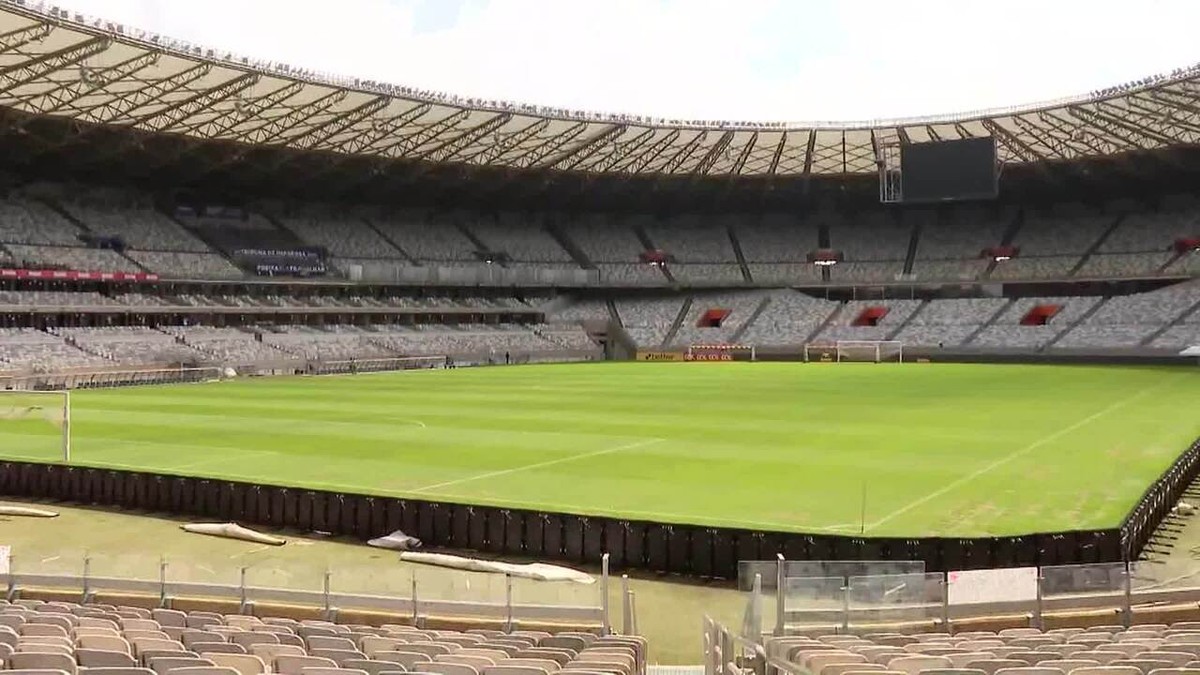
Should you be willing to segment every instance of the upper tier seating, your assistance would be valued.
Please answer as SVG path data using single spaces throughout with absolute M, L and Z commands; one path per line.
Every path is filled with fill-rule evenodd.
M 0 201 L 0 242 L 18 244 L 65 246 L 79 246 L 81 230 L 47 205 L 37 200 L 19 197 L 9 197 Z
M 506 253 L 512 261 L 547 263 L 566 266 L 572 268 L 578 268 L 567 251 L 563 249 L 545 229 L 538 214 L 499 213 L 493 218 L 480 218 L 470 223 L 470 229 L 476 237 L 492 251 Z
M 332 206 L 325 209 L 313 208 L 301 214 L 279 216 L 278 221 L 307 243 L 316 246 L 322 247 L 335 257 L 366 258 L 383 258 L 398 259 L 403 256 L 364 220 L 337 211 Z
M 134 250 L 126 252 L 128 256 L 142 266 L 166 278 L 201 279 L 226 279 L 233 280 L 242 278 L 245 273 L 219 254 L 211 253 L 157 251 L 140 251 Z
M 204 253 L 209 250 L 205 244 L 177 223 L 161 213 L 149 208 L 130 206 L 121 207 L 64 201 L 61 206 L 97 235 L 120 238 L 128 248 L 141 250 Z
M 456 225 L 466 219 L 463 214 L 456 212 L 437 213 L 418 210 L 406 210 L 370 218 L 370 222 L 391 241 L 395 242 L 418 260 L 426 262 L 471 262 L 479 260 L 475 254 L 477 248 Z

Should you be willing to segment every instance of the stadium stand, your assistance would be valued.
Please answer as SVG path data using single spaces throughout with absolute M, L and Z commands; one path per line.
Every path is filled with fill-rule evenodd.
M 983 327 L 988 320 L 1008 304 L 1008 300 L 1000 298 L 971 298 L 967 299 L 944 299 L 931 301 L 909 318 L 907 324 L 893 338 L 908 344 L 923 346 L 958 346 Z
M 796 291 L 785 290 L 772 293 L 764 311 L 745 331 L 739 341 L 745 344 L 776 346 L 795 346 L 804 344 L 815 331 L 842 306 L 838 303 L 812 297 Z
M 1140 345 L 1157 331 L 1169 326 L 1200 302 L 1200 283 L 1194 281 L 1147 293 L 1108 299 L 1056 343 L 1059 347 L 1116 347 Z
M 621 299 L 616 301 L 617 312 L 623 326 L 638 346 L 647 347 L 657 347 L 664 343 L 672 326 L 683 307 L 683 297 L 668 297 L 667 298 Z
M 125 606 L 20 600 L 18 604 L 0 603 L 0 632 L 7 668 L 15 673 L 80 674 L 95 669 L 108 675 L 259 675 L 273 672 L 280 675 L 421 672 L 437 675 L 532 675 L 573 674 L 645 675 L 647 654 L 644 638 L 565 631 L 555 634 L 546 631 L 428 630 L 397 624 L 373 626 L 267 616 L 227 615 L 201 610 L 149 609 Z
M 970 343 L 979 347 L 1020 348 L 1043 348 L 1085 315 L 1104 299 L 1098 297 L 1033 297 L 1016 299 L 991 325 L 986 327 Z M 1030 323 L 1023 323 L 1037 307 L 1048 308 L 1049 315 L 1035 316 Z
M 762 301 L 770 296 L 768 292 L 748 292 L 698 295 L 693 297 L 689 311 L 670 343 L 676 346 L 729 344 Z
M 814 222 L 783 214 L 766 214 L 761 219 L 739 218 L 732 227 L 733 235 L 739 244 L 753 280 L 758 283 L 815 283 L 821 281 L 820 269 L 808 261 L 807 255 L 817 248 L 819 243 L 818 229 Z

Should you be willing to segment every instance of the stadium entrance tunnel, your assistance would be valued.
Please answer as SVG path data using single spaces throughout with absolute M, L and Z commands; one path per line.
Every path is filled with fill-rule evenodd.
M 697 322 L 696 326 L 703 328 L 720 328 L 725 320 L 732 312 L 733 310 L 717 308 L 707 310 L 702 314 Z
M 852 325 L 856 327 L 873 326 L 877 326 L 882 319 L 890 312 L 889 308 L 884 306 L 871 306 L 863 309 L 853 321 Z
M 1053 304 L 1039 304 L 1031 308 L 1021 319 L 1020 324 L 1024 326 L 1040 326 L 1048 324 L 1051 319 L 1062 309 L 1061 305 Z

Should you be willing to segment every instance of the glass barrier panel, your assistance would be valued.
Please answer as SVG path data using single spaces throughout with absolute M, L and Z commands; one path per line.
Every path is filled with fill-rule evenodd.
M 253 550 L 232 561 L 244 570 L 244 580 L 247 600 L 266 603 L 293 600 L 287 596 L 287 592 L 304 591 L 308 602 L 318 605 L 321 601 L 327 564 L 321 559 L 298 559 L 293 556 L 284 557 L 282 549 L 273 548 L 265 550 Z
M 1050 612 L 1062 605 L 1069 605 L 1075 609 L 1113 609 L 1123 607 L 1125 600 L 1125 568 L 1123 563 L 1092 564 L 1041 567 L 1042 600 L 1044 611 Z
M 1153 562 L 1143 561 L 1131 564 L 1130 569 L 1131 575 L 1130 584 L 1135 603 L 1137 594 L 1159 593 L 1188 590 L 1193 591 L 1200 590 L 1200 562 L 1184 556 L 1172 556 Z
M 845 579 L 841 577 L 808 577 L 792 578 L 785 578 L 784 599 L 785 620 L 788 625 L 842 625 L 846 618 L 846 600 Z
M 387 556 L 387 560 L 373 563 L 363 562 L 336 562 L 330 565 L 330 585 L 332 593 L 407 599 L 411 598 L 413 593 L 413 582 L 416 566 L 398 562 L 394 556 Z
M 942 612 L 942 574 L 915 573 L 850 577 L 848 586 L 849 623 L 853 626 L 869 626 L 874 624 L 905 623 L 940 619 Z
M 750 592 L 753 588 L 756 575 L 761 577 L 761 586 L 765 593 L 769 590 L 772 594 L 777 586 L 778 572 L 778 563 L 774 561 L 738 561 L 738 589 L 743 592 Z M 819 575 L 794 575 L 798 576 L 821 576 Z
M 566 623 L 577 621 L 599 621 L 602 583 L 597 574 L 591 584 L 573 581 L 543 581 L 515 576 L 511 577 L 512 597 L 515 618 L 544 619 L 559 617 Z M 610 605 L 610 621 L 614 618 Z M 618 604 L 617 612 L 621 611 Z
M 89 551 L 88 579 L 88 589 L 94 593 L 109 591 L 135 592 L 157 596 L 161 591 L 161 575 L 162 557 L 156 554 L 135 552 L 129 549 L 119 549 L 115 551 Z M 122 581 L 145 582 L 140 584 L 127 584 Z
M 479 612 L 481 607 L 487 607 L 489 616 L 501 617 L 505 615 L 507 593 L 504 575 L 500 574 L 473 572 L 438 567 L 430 565 L 411 565 L 418 603 L 450 603 L 461 604 L 463 611 Z M 454 605 L 443 605 L 443 609 L 432 610 L 428 608 L 420 609 L 421 614 L 445 614 L 454 610 L 448 608 Z
M 198 561 L 190 556 L 175 554 L 168 556 L 164 556 L 167 593 L 172 596 L 180 595 L 206 597 L 211 596 L 229 598 L 238 596 L 241 585 L 240 565 L 231 564 L 228 560 L 218 563 L 210 561 Z M 195 584 L 202 584 L 206 586 L 218 586 L 223 588 L 208 588 L 196 590 Z
M 785 577 L 822 578 L 838 577 L 843 578 L 882 575 L 911 574 L 925 574 L 925 565 L 924 561 L 785 561 Z

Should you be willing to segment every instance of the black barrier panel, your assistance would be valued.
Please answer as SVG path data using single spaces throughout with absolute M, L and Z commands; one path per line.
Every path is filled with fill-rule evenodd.
M 296 518 L 295 527 L 305 533 L 314 531 L 314 524 L 316 505 L 316 493 L 309 491 L 304 491 L 297 494 Z
M 493 508 L 483 507 L 474 508 L 474 513 L 468 525 L 468 548 L 477 551 L 483 551 L 491 549 L 488 542 L 489 524 L 492 520 L 499 518 L 499 511 Z
M 325 531 L 334 534 L 348 534 L 342 528 L 343 523 L 342 518 L 342 512 L 347 509 L 346 498 L 341 495 L 333 494 L 335 495 L 325 494 L 325 525 L 329 529 Z
M 287 528 L 297 528 L 299 516 L 299 504 L 300 492 L 284 488 L 279 492 L 279 498 L 282 504 L 280 520 L 277 525 Z
M 523 548 L 528 555 L 536 557 L 548 555 L 545 546 L 544 536 L 545 528 L 545 520 L 542 514 L 521 512 L 523 523 L 524 533 Z
M 543 516 L 543 555 L 553 558 L 562 558 L 564 547 L 564 520 L 570 518 L 570 516 L 565 517 L 559 514 L 548 513 Z
M 732 531 L 724 529 L 715 529 L 712 536 L 713 567 L 712 576 L 729 579 L 736 578 L 737 574 L 736 536 Z
M 508 546 L 506 538 L 510 513 L 507 509 L 491 509 L 486 520 L 486 539 L 483 549 L 493 553 L 502 553 L 508 550 Z M 519 537 L 517 541 L 519 547 Z
M 386 507 L 386 523 L 385 532 L 389 534 L 397 530 L 404 531 L 406 534 L 417 531 L 409 525 L 409 521 L 414 521 L 414 516 L 406 501 L 397 499 L 387 500 Z
M 401 517 L 401 529 L 407 534 L 414 536 L 419 536 L 421 511 L 419 507 L 420 503 L 407 500 L 399 500 L 399 505 Z
M 627 546 L 627 534 L 630 530 L 630 523 L 626 521 L 619 521 L 604 519 L 603 524 L 603 547 L 610 555 L 610 565 L 615 569 L 623 569 L 641 566 L 632 563 L 629 559 L 629 552 Z
M 584 531 L 587 526 L 587 519 L 579 516 L 568 516 L 563 518 L 563 556 L 568 562 L 583 562 L 583 541 Z
M 668 525 L 666 531 L 668 554 L 668 571 L 684 574 L 692 573 L 692 561 L 690 557 L 690 545 L 691 527 L 679 525 Z
M 427 544 L 433 544 L 435 535 L 434 514 L 434 510 L 436 505 L 423 502 L 410 502 L 409 507 L 415 515 L 416 521 L 415 536 Z
M 504 551 L 510 554 L 523 554 L 527 552 L 533 555 L 540 554 L 540 528 L 537 535 L 538 542 L 535 550 L 530 544 L 531 533 L 527 531 L 527 520 L 525 511 L 507 511 L 505 521 L 505 542 Z
M 457 506 L 453 504 L 439 504 L 435 503 L 428 505 L 433 514 L 433 530 L 428 541 L 438 546 L 449 546 L 452 542 L 452 533 L 454 510 Z
M 68 485 L 68 470 L 63 467 L 56 467 L 50 467 L 48 478 L 48 495 L 54 499 L 70 499 Z
M 651 524 L 646 528 L 646 563 L 652 570 L 670 571 L 667 536 L 667 525 Z
M 690 562 L 692 573 L 704 577 L 712 577 L 714 565 L 714 542 L 715 534 L 714 530 L 705 528 L 697 528 L 691 534 L 687 556 Z
M 355 536 L 362 540 L 366 540 L 388 534 L 385 530 L 385 512 L 382 500 L 369 497 L 358 500 L 355 528 Z
M 450 546 L 459 549 L 470 549 L 470 522 L 475 516 L 473 506 L 453 505 L 448 510 L 451 516 L 450 530 Z
M 315 532 L 330 532 L 330 528 L 328 522 L 328 495 L 322 492 L 313 492 L 311 499 L 311 529 Z
M 595 563 L 600 561 L 606 551 L 604 539 L 606 519 L 584 519 L 583 524 L 583 539 L 582 544 L 583 558 L 585 562 Z M 610 566 L 612 561 L 610 555 Z
M 218 483 L 218 499 L 217 497 L 218 510 L 217 517 L 225 521 L 235 521 L 240 519 L 240 515 L 236 503 L 240 497 L 238 485 L 229 483 Z
M 340 534 L 360 537 L 358 524 L 359 510 L 366 510 L 362 505 L 365 498 L 358 495 L 347 495 L 343 497 L 339 495 L 341 506 L 341 512 L 338 527 Z M 365 514 L 369 520 L 369 512 Z
M 625 533 L 625 567 L 634 567 L 640 569 L 659 569 L 650 565 L 650 522 L 632 521 Z

